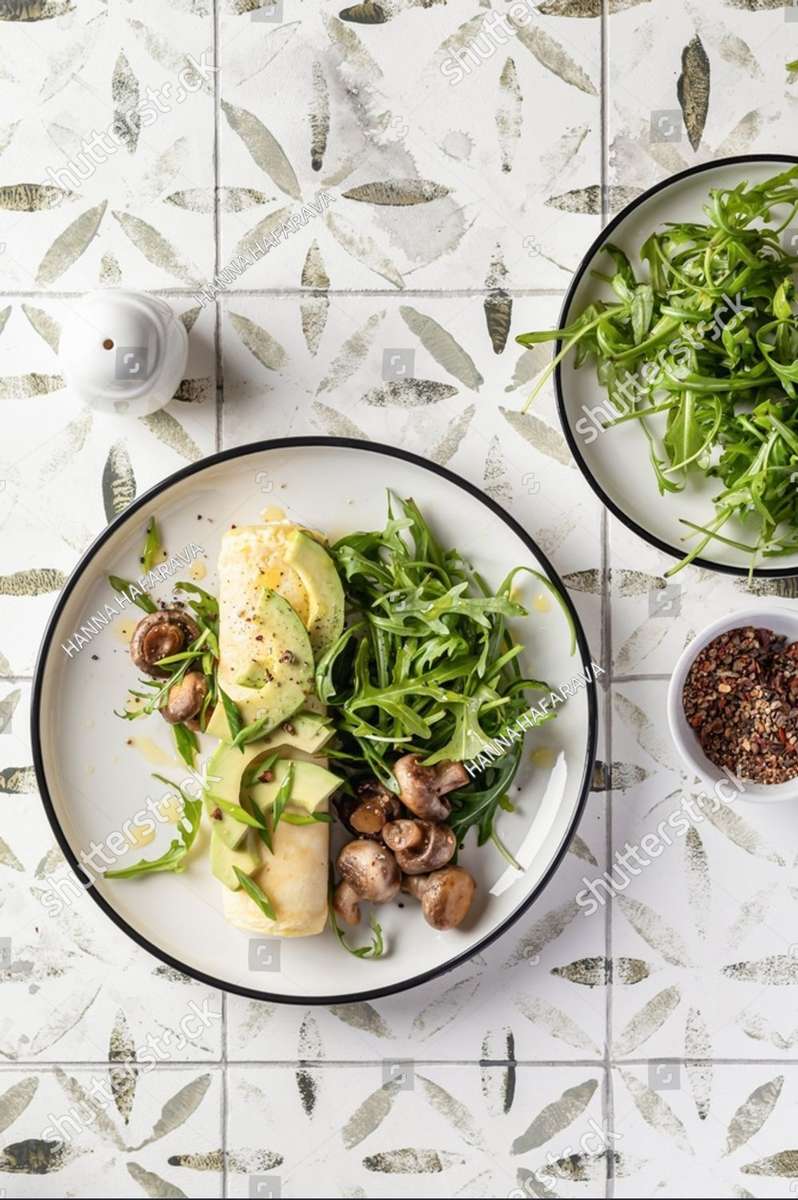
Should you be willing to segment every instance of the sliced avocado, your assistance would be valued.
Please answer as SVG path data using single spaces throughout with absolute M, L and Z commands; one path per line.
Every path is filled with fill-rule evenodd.
M 308 633 L 295 611 L 285 599 L 272 589 L 264 588 L 252 619 L 255 629 L 260 631 L 261 637 L 258 643 L 258 658 L 237 665 L 239 673 L 233 683 L 221 683 L 237 705 L 245 726 L 265 718 L 263 729 L 264 736 L 296 711 L 313 691 L 314 660 Z M 227 719 L 221 701 L 216 707 L 206 731 L 221 739 L 231 740 Z M 253 668 L 264 672 L 264 682 L 260 687 L 250 682 L 242 684 L 242 675 L 250 678 Z
M 296 760 L 280 759 L 271 769 L 273 777 L 269 782 L 256 782 L 250 790 L 251 797 L 260 812 L 264 813 L 271 808 L 291 763 L 294 767 L 293 784 L 289 801 L 290 806 L 303 808 L 309 813 L 313 813 L 344 781 L 325 768 L 310 762 Z
M 245 774 L 258 760 L 275 751 L 264 748 L 263 742 L 254 742 L 244 746 L 243 751 L 223 741 L 210 758 L 207 775 L 208 785 L 205 795 L 205 807 L 211 818 L 212 834 L 216 836 L 231 849 L 236 849 L 243 840 L 249 827 L 222 810 L 218 804 L 217 797 L 237 805 L 241 805 L 241 793 Z M 213 816 L 218 810 L 221 816 Z
M 304 710 L 294 714 L 287 720 L 283 722 L 260 742 L 264 747 L 273 750 L 284 747 L 296 748 L 312 755 L 319 752 L 334 735 L 335 729 L 329 717 Z
M 263 687 L 271 681 L 272 677 L 269 671 L 263 664 L 257 663 L 252 663 L 248 668 L 237 677 L 235 682 L 242 687 L 259 689 Z
M 332 558 L 320 543 L 303 531 L 297 530 L 288 539 L 286 549 L 286 561 L 291 564 L 299 576 L 307 592 L 309 601 L 308 628 L 311 645 L 317 662 L 339 637 L 343 629 L 345 605 L 343 586 Z
M 212 874 L 225 886 L 234 891 L 239 889 L 241 885 L 235 873 L 236 866 L 246 875 L 250 875 L 256 871 L 262 862 L 252 834 L 248 835 L 246 840 L 239 849 L 232 849 L 223 840 L 214 828 L 211 833 L 210 846 L 210 857 Z

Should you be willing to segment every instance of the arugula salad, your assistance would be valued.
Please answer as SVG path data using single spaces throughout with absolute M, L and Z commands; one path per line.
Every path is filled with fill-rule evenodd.
M 706 221 L 673 223 L 650 235 L 638 251 L 646 273 L 638 273 L 623 250 L 609 242 L 603 246 L 609 269 L 593 274 L 608 285 L 615 297 L 590 304 L 567 328 L 526 333 L 516 339 L 523 347 L 561 338 L 563 346 L 539 380 L 527 404 L 531 404 L 560 361 L 573 352 L 577 368 L 591 362 L 616 414 L 605 422 L 605 428 L 634 421 L 647 443 L 650 460 L 660 494 L 681 492 L 692 475 L 718 480 L 713 512 L 700 524 L 684 520 L 685 540 L 694 542 L 670 575 L 694 559 L 712 542 L 726 543 L 750 556 L 751 571 L 759 560 L 798 551 L 798 320 L 796 316 L 794 276 L 798 256 L 784 243 L 783 232 L 795 225 L 798 212 L 798 165 L 760 183 L 712 190 L 704 208 Z M 731 519 L 735 517 L 748 536 L 728 536 Z

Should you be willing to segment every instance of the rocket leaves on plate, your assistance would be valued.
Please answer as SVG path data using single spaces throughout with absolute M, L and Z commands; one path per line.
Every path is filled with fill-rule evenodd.
M 128 867 L 104 871 L 104 878 L 134 878 L 149 874 L 165 871 L 180 872 L 185 868 L 187 856 L 196 839 L 201 824 L 202 801 L 191 797 L 183 788 L 157 773 L 152 776 L 179 794 L 182 802 L 182 811 L 177 823 L 178 837 L 172 840 L 168 849 L 160 858 L 152 860 L 144 859 Z
M 798 208 L 798 165 L 762 182 L 710 190 L 703 221 L 671 223 L 651 234 L 639 251 L 649 277 L 639 280 L 625 252 L 609 242 L 602 248 L 613 264 L 611 273 L 592 272 L 610 286 L 615 297 L 590 304 L 567 328 L 521 334 L 516 340 L 525 347 L 556 339 L 563 344 L 531 394 L 530 404 L 561 361 L 573 350 L 576 368 L 592 361 L 609 400 L 604 429 L 635 420 L 645 438 L 660 494 L 682 492 L 689 478 L 707 477 L 720 483 L 713 500 L 715 510 L 702 524 L 683 520 L 686 541 L 697 539 L 670 575 L 697 557 L 714 540 L 749 554 L 752 571 L 759 560 L 798 551 L 798 318 L 795 311 L 794 273 L 798 258 L 783 242 L 782 233 L 794 225 Z M 745 531 L 733 539 L 724 528 L 734 517 Z M 577 432 L 598 434 L 577 424 Z
M 528 615 L 515 596 L 516 568 L 494 592 L 456 549 L 445 549 L 436 538 L 414 501 L 389 498 L 387 525 L 382 531 L 352 533 L 330 548 L 355 619 L 316 666 L 317 695 L 334 713 L 341 746 L 327 751 L 354 779 L 373 774 L 395 793 L 399 790 L 390 765 L 398 754 L 417 753 L 426 764 L 472 759 L 530 710 L 525 693 L 547 687 L 522 675 L 518 658 L 523 649 L 509 628 L 510 620 Z M 480 845 L 495 839 L 494 820 L 519 766 L 520 754 L 514 747 L 491 761 L 473 782 L 449 796 L 453 806 L 451 822 L 460 840 L 473 825 Z M 572 627 L 570 615 L 559 594 L 552 588 Z M 549 587 L 549 581 L 532 570 L 539 583 Z

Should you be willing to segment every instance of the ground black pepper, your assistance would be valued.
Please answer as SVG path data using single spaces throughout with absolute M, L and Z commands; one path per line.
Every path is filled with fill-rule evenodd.
M 767 629 L 746 626 L 728 631 L 715 639 L 698 654 L 687 675 L 682 696 L 685 715 L 708 758 L 718 767 L 727 769 L 742 779 L 765 784 L 783 783 L 798 776 L 798 642 L 787 644 L 786 638 Z

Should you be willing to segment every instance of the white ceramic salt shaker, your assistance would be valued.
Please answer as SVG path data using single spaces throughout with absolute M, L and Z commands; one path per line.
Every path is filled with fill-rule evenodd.
M 120 289 L 102 289 L 88 294 L 72 305 L 62 329 L 59 353 L 66 382 L 88 406 L 104 412 L 138 417 L 149 415 L 169 403 L 184 376 L 188 353 L 188 336 L 185 327 L 163 300 L 145 293 Z

